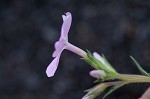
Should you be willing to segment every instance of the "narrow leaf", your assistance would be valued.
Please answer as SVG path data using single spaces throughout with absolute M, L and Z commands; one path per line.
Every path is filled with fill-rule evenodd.
M 113 92 L 119 88 L 124 86 L 126 83 L 124 83 L 122 84 L 115 85 L 104 95 L 103 99 L 104 99 Z
M 99 69 L 95 63 L 89 59 L 85 58 L 81 58 L 93 67 L 93 68 L 98 70 Z
M 95 68 L 95 69 L 99 69 L 102 70 L 107 71 L 103 65 L 104 64 L 102 64 L 93 57 L 90 51 L 87 50 L 87 53 L 88 59 L 84 60 L 87 62 Z M 89 61 L 87 61 L 87 60 L 88 60 Z
M 106 88 L 110 86 L 111 85 L 109 85 L 105 83 L 101 83 L 97 85 L 92 88 L 91 88 L 85 91 L 88 92 L 84 97 L 86 97 L 84 98 L 88 97 L 88 99 L 94 99 L 103 92 Z
M 139 71 L 144 75 L 150 77 L 149 73 L 146 72 L 136 60 L 131 56 L 130 57 L 132 60 L 136 65 Z
M 103 79 L 98 79 L 93 82 L 96 83 L 103 82 L 105 80 Z
M 104 58 L 105 63 L 111 70 L 112 71 L 116 74 L 117 73 L 115 69 L 113 67 L 108 61 L 104 55 L 102 53 L 103 60 Z

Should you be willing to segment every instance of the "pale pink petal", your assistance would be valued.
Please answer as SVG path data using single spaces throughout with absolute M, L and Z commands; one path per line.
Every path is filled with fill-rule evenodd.
M 91 72 L 90 70 L 90 74 L 89 72 L 90 76 L 91 76 L 98 79 L 103 78 L 107 75 L 106 74 L 103 70 L 92 70 Z
M 63 23 L 61 31 L 61 35 L 59 41 L 58 40 L 55 44 L 55 50 L 52 56 L 54 57 L 58 57 L 56 56 L 61 52 L 64 47 L 66 43 L 67 41 L 68 43 L 68 33 L 71 25 L 72 17 L 70 12 L 67 12 L 66 15 L 62 15 L 63 19 Z
M 101 62 L 101 63 L 105 64 L 104 60 L 101 55 L 100 55 L 96 52 L 93 53 L 94 58 L 95 58 Z
M 58 41 L 55 43 L 55 51 L 53 53 L 52 57 L 57 57 L 58 54 L 60 54 L 60 51 L 61 53 L 64 48 L 64 42 Z
M 142 96 L 142 97 L 138 99 L 149 99 L 150 97 L 150 86 Z
M 66 15 L 62 15 L 63 20 L 63 24 L 61 30 L 61 37 L 59 37 L 67 40 L 68 40 L 68 34 L 71 24 L 72 20 L 72 16 L 70 12 L 67 12 Z
M 57 69 L 60 57 L 60 53 L 58 56 L 57 54 L 57 57 L 51 62 L 47 68 L 46 73 L 48 77 L 52 77 L 55 73 Z

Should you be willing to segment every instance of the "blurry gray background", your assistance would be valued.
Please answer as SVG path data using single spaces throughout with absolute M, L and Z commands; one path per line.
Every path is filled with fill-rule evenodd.
M 68 51 L 64 51 L 60 59 L 60 63 L 57 71 L 54 77 L 50 78 L 47 77 L 45 71 L 47 67 L 53 58 L 51 56 L 54 50 L 54 43 L 59 39 L 62 22 L 62 18 L 61 15 L 68 11 L 72 13 L 73 19 L 72 25 L 69 34 L 69 41 L 79 47 L 85 50 L 96 51 L 99 53 L 103 53 L 114 67 L 121 73 L 125 73 L 140 74 L 135 65 L 131 61 L 128 55 L 132 55 L 143 67 L 145 69 L 150 72 L 150 0 L 0 0 L 0 99 L 80 99 L 85 93 L 82 91 L 93 86 L 94 79 L 88 75 L 89 71 L 93 69 L 90 66 L 80 59 L 80 57 Z M 137 99 L 150 84 L 132 84 L 119 89 L 112 94 L 106 99 Z M 97 99 L 101 99 L 100 95 Z

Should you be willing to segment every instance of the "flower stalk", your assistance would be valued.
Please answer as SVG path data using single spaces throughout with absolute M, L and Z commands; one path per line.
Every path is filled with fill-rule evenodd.
M 141 75 L 125 74 L 119 74 L 119 76 L 118 74 L 116 78 L 128 83 L 150 83 L 150 77 Z

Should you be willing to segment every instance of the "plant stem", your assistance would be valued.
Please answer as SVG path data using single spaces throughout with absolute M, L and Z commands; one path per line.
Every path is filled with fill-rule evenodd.
M 147 83 L 145 82 L 150 83 L 150 77 L 145 76 L 141 75 L 125 74 L 118 74 L 116 77 L 116 78 L 126 82 L 129 83 Z

